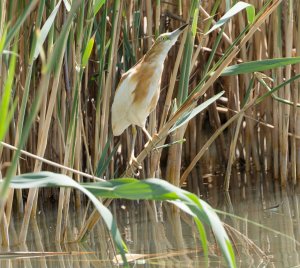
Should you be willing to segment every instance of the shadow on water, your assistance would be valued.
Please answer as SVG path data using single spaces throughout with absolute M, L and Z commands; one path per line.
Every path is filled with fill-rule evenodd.
M 207 200 L 213 207 L 228 213 L 236 215 L 245 219 L 244 221 L 226 214 L 220 214 L 221 219 L 225 222 L 227 231 L 234 242 L 238 267 L 294 267 L 300 264 L 299 251 L 299 228 L 300 224 L 299 207 L 299 189 L 290 187 L 282 191 L 277 182 L 265 174 L 248 174 L 236 173 L 232 178 L 232 190 L 226 194 L 222 189 L 223 178 L 218 176 L 207 178 L 204 188 L 200 191 L 203 199 Z M 132 259 L 135 267 L 205 267 L 205 260 L 202 253 L 198 233 L 192 219 L 166 203 L 139 202 L 119 201 L 113 203 L 111 207 L 130 252 L 128 259 Z M 116 267 L 115 253 L 109 234 L 100 221 L 84 242 L 78 243 L 74 242 L 85 217 L 85 211 L 71 210 L 68 219 L 68 228 L 64 234 L 65 241 L 72 241 L 67 243 L 55 243 L 56 206 L 46 203 L 41 206 L 36 219 L 32 219 L 26 245 L 18 245 L 18 235 L 23 218 L 15 214 L 10 225 L 10 248 L 1 247 L 0 252 L 0 267 Z M 212 235 L 208 229 L 209 249 L 209 267 L 226 267 Z M 253 224 L 248 221 L 253 221 L 268 228 L 275 229 L 277 233 Z

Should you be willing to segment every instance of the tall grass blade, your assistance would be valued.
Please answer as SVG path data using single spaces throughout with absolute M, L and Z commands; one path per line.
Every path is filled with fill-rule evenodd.
M 105 2 L 107 0 L 96 0 L 94 1 L 93 10 L 94 16 L 96 15 L 101 8 Z
M 95 174 L 98 177 L 102 177 L 104 172 L 107 168 L 110 162 L 113 158 L 118 148 L 120 143 L 117 144 L 113 149 L 109 155 L 107 157 L 108 150 L 110 146 L 111 141 L 111 137 L 109 137 L 107 142 L 104 147 L 99 161 L 98 162 Z
M 0 38 L 0 54 L 2 54 L 4 49 L 5 44 L 7 36 L 7 32 L 8 28 L 6 25 L 3 31 L 2 36 Z
M 190 120 L 206 108 L 215 101 L 221 97 L 224 93 L 224 91 L 222 91 L 206 101 L 201 104 L 195 108 L 186 112 L 182 116 L 173 126 L 169 131 L 169 133 L 170 133 L 181 127 L 183 125 L 190 121 Z
M 197 27 L 198 18 L 199 10 L 198 5 L 199 7 L 199 0 L 193 0 L 189 11 L 189 16 L 192 20 L 192 29 L 187 32 L 187 36 L 184 48 L 184 52 L 182 60 L 182 63 L 180 71 L 181 75 L 180 76 L 178 92 L 177 97 L 177 101 L 179 106 L 185 101 L 188 95 L 189 78 L 190 76 L 191 62 L 194 43 Z
M 58 69 L 57 63 L 57 59 L 61 58 L 61 56 L 65 51 L 65 47 L 69 34 L 70 28 L 77 10 L 81 1 L 77 0 L 72 3 L 72 6 L 70 12 L 66 21 L 55 44 L 55 49 L 54 47 L 53 52 L 49 61 L 46 67 L 45 68 L 44 72 L 51 72 L 53 69 L 55 73 L 56 73 L 59 68 Z
M 68 0 L 63 0 L 65 7 L 68 12 L 70 12 L 71 8 L 71 5 Z
M 221 75 L 223 76 L 234 75 L 250 73 L 255 72 L 259 72 L 263 71 L 270 70 L 288 65 L 295 64 L 300 62 L 300 57 L 293 57 L 289 58 L 279 58 L 271 59 L 256 61 L 247 62 L 239 64 L 229 66 L 224 69 Z
M 219 21 L 205 34 L 208 34 L 220 27 L 222 26 L 230 19 L 238 13 L 245 9 L 249 9 L 251 10 L 247 12 L 247 16 L 249 14 L 248 20 L 253 23 L 254 19 L 255 10 L 253 5 L 241 1 L 237 3 L 232 7 L 232 8 L 227 11 L 225 15 L 221 17 Z
M 62 0 L 60 0 L 53 10 L 52 12 L 46 21 L 41 30 L 38 37 L 37 42 L 34 53 L 33 59 L 35 60 L 38 56 L 40 52 L 48 34 L 52 27 L 58 11 L 61 4 Z
M 276 99 L 279 100 L 283 100 L 281 101 L 289 105 L 288 101 L 278 97 L 277 98 L 272 94 L 274 93 L 288 84 L 289 84 L 296 80 L 300 78 L 300 74 L 299 74 L 295 76 L 276 86 L 272 88 L 272 89 L 267 86 L 267 84 L 260 82 L 261 83 L 267 88 L 268 92 L 264 94 L 258 98 L 257 97 L 256 104 L 257 104 L 261 102 L 267 97 L 271 95 Z
M 85 68 L 87 64 L 91 54 L 94 44 L 95 39 L 95 35 L 93 36 L 89 39 L 86 47 L 82 57 L 82 63 L 81 63 L 83 68 Z
M 11 41 L 18 33 L 24 22 L 31 13 L 35 6 L 38 2 L 38 0 L 33 0 L 29 2 L 23 13 L 19 15 L 17 20 L 13 26 L 12 26 L 8 32 L 4 48 L 7 48 Z
M 17 43 L 15 43 L 13 51 L 15 52 L 11 55 L 9 66 L 7 78 L 5 82 L 3 94 L 2 94 L 0 102 L 0 141 L 3 139 L 8 127 L 13 114 L 14 107 L 9 108 L 10 98 L 11 100 L 12 95 L 12 91 L 15 72 L 16 61 Z

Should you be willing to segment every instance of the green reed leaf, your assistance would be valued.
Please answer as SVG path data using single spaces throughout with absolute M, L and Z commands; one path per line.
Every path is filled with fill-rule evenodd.
M 60 0 L 53 10 L 48 18 L 44 24 L 38 36 L 33 58 L 35 60 L 38 56 L 40 53 L 40 52 L 48 34 L 52 27 L 56 16 L 62 1 L 63 0 Z
M 205 109 L 211 104 L 218 99 L 224 94 L 224 91 L 222 91 L 211 98 L 207 100 L 195 108 L 186 112 L 173 126 L 169 131 L 169 134 L 182 126 L 188 122 L 198 114 Z
M 11 119 L 13 115 L 13 112 L 15 105 L 11 108 L 9 108 L 9 104 L 12 96 L 12 91 L 15 72 L 16 60 L 17 42 L 15 42 L 14 49 L 13 48 L 14 53 L 11 55 L 8 72 L 7 78 L 5 82 L 4 87 L 3 93 L 1 97 L 0 104 L 0 139 L 1 141 L 4 137 L 9 125 Z
M 95 35 L 93 35 L 89 40 L 83 54 L 82 59 L 82 67 L 85 68 L 91 55 L 94 44 L 95 39 Z
M 154 178 L 150 179 L 140 180 L 130 178 L 118 179 L 107 181 L 101 181 L 94 183 L 84 183 L 80 184 L 68 177 L 64 175 L 47 172 L 39 172 L 20 175 L 12 178 L 10 187 L 20 189 L 38 187 L 72 187 L 78 189 L 88 196 L 102 216 L 107 226 L 111 232 L 118 248 L 125 255 L 126 247 L 122 240 L 119 232 L 110 212 L 96 197 L 115 198 L 120 198 L 132 200 L 152 200 L 169 201 L 196 219 L 196 223 L 200 234 L 200 238 L 205 240 L 203 244 L 204 250 L 207 254 L 207 246 L 205 230 L 202 225 L 204 223 L 210 226 L 229 266 L 230 267 L 236 267 L 232 246 L 221 221 L 211 206 L 193 194 L 177 187 L 163 180 Z
M 247 62 L 239 64 L 229 66 L 222 71 L 222 76 L 226 76 L 233 75 L 243 74 L 255 72 L 259 72 L 268 70 L 281 67 L 288 65 L 295 64 L 300 62 L 300 57 L 293 57 L 289 58 L 279 58 L 271 59 L 256 61 Z
M 245 9 L 249 9 L 247 13 L 248 17 L 248 21 L 253 22 L 255 17 L 255 12 L 254 7 L 250 4 L 241 1 L 237 3 L 232 7 L 232 8 L 228 10 L 225 15 L 221 17 L 219 21 L 205 34 L 208 34 L 224 25 L 226 22 L 238 13 Z
M 105 2 L 107 0 L 96 0 L 94 3 L 93 7 L 93 11 L 94 15 L 95 16 L 101 8 Z

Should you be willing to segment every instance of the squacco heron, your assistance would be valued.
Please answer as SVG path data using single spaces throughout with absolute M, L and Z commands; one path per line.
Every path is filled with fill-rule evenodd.
M 150 141 L 153 139 L 146 129 L 146 121 L 148 116 L 155 108 L 159 99 L 161 78 L 163 70 L 163 64 L 168 53 L 177 40 L 179 36 L 188 25 L 187 23 L 173 32 L 161 34 L 149 50 L 138 63 L 125 73 L 123 74 L 116 90 L 112 106 L 112 129 L 114 137 L 122 134 L 125 129 L 131 125 L 133 126 L 133 135 L 131 153 L 129 164 L 133 163 L 137 164 L 134 154 L 134 147 L 136 136 L 136 131 L 135 127 L 139 125 Z

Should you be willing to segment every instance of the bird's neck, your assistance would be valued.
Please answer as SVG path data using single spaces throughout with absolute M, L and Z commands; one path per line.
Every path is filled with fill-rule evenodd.
M 153 44 L 153 45 L 145 55 L 143 61 L 146 62 L 160 65 L 163 64 L 164 61 L 168 53 L 169 49 L 169 48 L 164 46 L 160 44 Z

